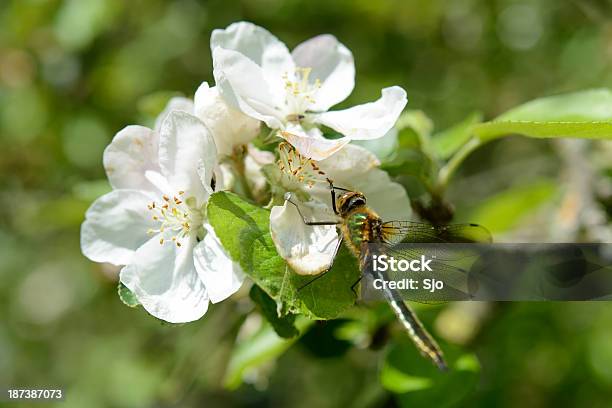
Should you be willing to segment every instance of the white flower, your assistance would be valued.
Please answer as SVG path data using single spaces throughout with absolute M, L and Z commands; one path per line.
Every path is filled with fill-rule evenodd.
M 128 126 L 117 134 L 104 152 L 104 164 L 110 183 L 114 190 L 95 201 L 88 210 L 81 231 L 81 245 L 84 254 L 93 261 L 124 265 L 120 275 L 120 281 L 129 288 L 147 311 L 156 317 L 174 323 L 193 321 L 203 316 L 208 307 L 209 300 L 214 303 L 223 300 L 239 289 L 243 279 L 241 269 L 226 255 L 212 229 L 206 222 L 205 205 L 212 192 L 211 183 L 217 160 L 217 153 L 213 138 L 202 121 L 183 111 L 176 110 L 166 113 L 158 131 L 139 126 Z
M 299 164 L 297 158 L 292 156 L 292 163 L 305 169 L 310 168 L 310 172 L 296 174 L 299 179 L 285 185 L 288 190 L 300 189 L 296 195 L 309 196 L 311 200 L 302 203 L 297 202 L 307 219 L 317 221 L 340 220 L 333 213 L 331 207 L 331 195 L 328 184 L 320 181 L 321 177 L 319 171 L 334 181 L 336 186 L 364 193 L 368 205 L 385 220 L 398 220 L 409 219 L 411 212 L 410 202 L 404 188 L 390 179 L 387 173 L 377 167 L 381 164 L 374 155 L 362 147 L 349 144 L 332 156 L 315 164 L 314 170 L 311 161 L 303 159 Z M 283 206 L 276 206 L 272 208 L 270 219 L 270 231 L 280 256 L 284 258 L 296 273 L 304 275 L 315 275 L 328 269 L 333 260 L 339 237 L 336 226 L 309 226 L 304 224 L 294 205 L 286 201 Z M 281 155 L 285 154 L 281 148 Z
M 220 95 L 217 87 L 210 87 L 207 82 L 203 82 L 197 89 L 193 100 L 183 97 L 175 97 L 170 100 L 164 110 L 158 117 L 155 124 L 155 130 L 159 131 L 162 123 L 168 113 L 177 110 L 191 114 L 203 121 L 210 131 L 214 140 L 219 155 L 231 155 L 235 146 L 246 145 L 259 135 L 261 122 L 246 115 L 228 105 Z
M 235 146 L 246 145 L 250 142 L 259 134 L 260 126 L 260 121 L 252 118 L 229 106 L 219 94 L 218 87 L 209 87 L 208 82 L 203 82 L 197 90 L 194 99 L 194 115 L 201 119 L 209 128 L 215 141 L 219 155 L 231 155 Z
M 320 35 L 300 44 L 290 53 L 285 45 L 265 29 L 246 22 L 233 23 L 224 30 L 214 30 L 211 39 L 215 80 L 222 96 L 228 103 L 248 115 L 264 122 L 269 128 L 281 130 L 280 134 L 305 156 L 317 160 L 326 158 L 338 151 L 351 140 L 366 140 L 380 138 L 393 126 L 407 101 L 405 90 L 396 86 L 383 89 L 381 98 L 373 102 L 338 111 L 326 112 L 333 106 L 344 100 L 351 93 L 354 86 L 355 68 L 352 53 L 332 35 Z M 325 125 L 341 133 L 344 137 L 332 140 L 323 137 L 317 125 Z

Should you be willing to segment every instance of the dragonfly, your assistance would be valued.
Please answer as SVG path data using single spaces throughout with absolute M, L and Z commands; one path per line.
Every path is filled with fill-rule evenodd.
M 404 252 L 404 256 L 408 258 L 413 254 L 405 252 L 410 250 L 396 248 L 399 243 L 486 243 L 492 241 L 491 235 L 487 229 L 477 224 L 460 224 L 435 226 L 430 224 L 408 221 L 385 221 L 372 209 L 366 205 L 366 196 L 360 192 L 335 186 L 332 180 L 327 179 L 331 192 L 331 206 L 338 219 L 326 221 L 308 220 L 302 213 L 298 204 L 294 201 L 291 193 L 285 194 L 285 199 L 296 207 L 304 223 L 313 226 L 334 225 L 338 228 L 340 237 L 334 253 L 334 258 L 342 242 L 358 260 L 361 273 L 371 273 L 373 278 L 386 280 L 386 273 L 365 267 L 371 254 L 368 244 L 380 244 L 379 246 L 391 252 Z M 385 298 L 409 336 L 422 355 L 430 360 L 442 371 L 448 370 L 442 351 L 411 308 L 406 304 L 398 291 L 385 285 L 382 290 Z M 351 289 L 359 283 L 360 278 Z

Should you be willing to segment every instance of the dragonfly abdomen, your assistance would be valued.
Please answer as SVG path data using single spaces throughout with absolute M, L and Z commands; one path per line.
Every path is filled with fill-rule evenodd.
M 441 370 L 445 371 L 447 367 L 443 354 L 436 342 L 429 334 L 411 308 L 406 304 L 397 291 L 384 286 L 383 291 L 384 296 L 396 315 L 398 319 L 404 327 L 422 355 L 430 359 Z M 386 273 L 379 271 L 371 271 L 375 278 L 387 280 Z

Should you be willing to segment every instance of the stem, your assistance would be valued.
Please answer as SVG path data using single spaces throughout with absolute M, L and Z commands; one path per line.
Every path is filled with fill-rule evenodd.
M 458 167 L 465 159 L 471 153 L 480 146 L 480 140 L 476 138 L 472 138 L 455 153 L 452 157 L 439 171 L 436 186 L 438 193 L 441 197 L 442 192 L 446 190 L 449 181 L 452 176 Z

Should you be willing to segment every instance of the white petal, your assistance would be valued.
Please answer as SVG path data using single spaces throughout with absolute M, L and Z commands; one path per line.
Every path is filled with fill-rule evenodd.
M 140 189 L 156 192 L 156 188 L 145 176 L 146 171 L 159 171 L 158 156 L 159 137 L 155 131 L 141 126 L 128 126 L 118 132 L 104 151 L 103 163 L 111 186 L 116 189 Z
M 147 206 L 153 201 L 152 197 L 142 191 L 132 190 L 115 190 L 97 199 L 86 212 L 84 221 L 81 228 L 81 247 L 84 255 L 95 262 L 106 262 L 118 265 L 124 265 L 130 262 L 135 251 L 150 238 L 147 231 L 158 226 L 153 220 Z
M 185 197 L 193 196 L 202 204 L 207 197 L 205 189 L 200 177 L 201 169 L 208 177 L 212 177 L 212 173 L 217 161 L 217 154 L 213 138 L 203 122 L 194 116 L 178 111 L 173 111 L 168 115 L 161 128 L 159 153 L 161 170 L 171 187 L 178 191 L 185 191 Z
M 191 99 L 183 97 L 174 97 L 169 100 L 164 109 L 157 117 L 155 123 L 155 131 L 159 132 L 162 124 L 165 119 L 169 113 L 175 110 L 182 111 L 190 114 L 194 114 L 194 103 Z
M 280 135 L 294 147 L 295 147 L 302 156 L 316 160 L 322 160 L 329 157 L 340 150 L 351 141 L 349 138 L 331 139 L 327 139 L 322 136 L 321 131 L 317 128 L 313 128 L 307 131 L 297 126 L 288 127 L 286 131 L 281 131 Z
M 313 121 L 330 127 L 344 135 L 356 140 L 373 139 L 384 136 L 394 125 L 405 106 L 407 102 L 406 93 L 402 88 L 396 86 L 382 89 L 382 96 L 377 101 L 360 105 L 344 110 L 322 113 L 314 116 Z
M 263 75 L 271 88 L 272 95 L 282 96 L 284 87 L 283 74 L 293 73 L 294 69 L 294 65 L 293 60 L 285 44 L 265 29 L 248 22 L 240 22 L 229 25 L 225 30 L 213 30 L 211 37 L 211 51 L 218 47 L 229 50 L 236 51 L 245 56 L 256 64 L 261 67 Z
M 362 192 L 366 196 L 367 204 L 385 220 L 406 220 L 410 218 L 411 212 L 410 201 L 404 188 L 399 184 L 392 181 L 386 172 L 378 168 L 379 162 L 375 155 L 364 148 L 355 145 L 349 144 L 336 154 L 325 160 L 319 162 L 319 166 L 333 182 L 336 186 Z M 329 203 L 330 197 L 329 189 L 321 184 L 316 184 L 308 192 L 319 200 Z
M 326 34 L 317 36 L 298 45 L 291 53 L 297 66 L 312 69 L 309 76 L 309 80 L 314 81 L 318 79 L 322 84 L 315 97 L 315 103 L 310 106 L 311 111 L 326 111 L 332 106 L 346 99 L 352 91 L 354 86 L 355 72 L 354 62 L 352 53 L 332 35 Z
M 270 218 L 270 230 L 272 238 L 279 254 L 295 272 L 301 275 L 315 275 L 327 270 L 332 263 L 339 238 L 335 226 L 309 226 L 304 224 L 294 205 L 286 201 L 284 206 L 276 206 L 272 208 Z M 306 205 L 300 208 L 307 209 Z
M 210 301 L 216 303 L 228 298 L 240 288 L 244 279 L 244 275 L 239 265 L 231 260 L 223 248 L 213 229 L 208 225 L 206 236 L 201 242 L 197 244 L 194 250 L 194 260 L 197 271 L 201 280 L 204 282 Z
M 285 114 L 281 108 L 285 105 L 281 95 L 274 93 L 274 86 L 267 81 L 262 68 L 241 53 L 216 47 L 213 52 L 214 77 L 220 93 L 225 101 L 234 108 L 253 118 L 265 122 L 269 128 L 281 128 Z
M 355 140 L 351 142 L 351 144 L 360 146 L 375 154 L 380 161 L 384 161 L 391 158 L 396 152 L 398 148 L 398 129 L 394 126 L 382 138 L 367 140 Z
M 411 203 L 403 186 L 398 183 L 392 181 L 386 172 L 378 168 L 374 168 L 364 174 L 363 178 L 353 181 L 354 188 L 364 193 L 366 197 L 368 206 L 370 207 L 382 217 L 384 221 L 399 220 L 410 220 L 412 213 Z
M 196 237 L 192 237 L 179 248 L 171 242 L 167 242 L 162 245 L 158 242 L 161 236 L 157 235 L 147 242 L 137 250 L 132 263 L 121 270 L 120 281 L 132 291 L 142 306 L 152 315 L 160 319 L 173 323 L 182 323 L 197 320 L 204 315 L 208 307 L 208 298 L 204 284 L 199 277 L 195 268 L 193 254 L 193 247 Z
M 195 93 L 195 116 L 202 120 L 210 130 L 213 137 L 219 154 L 231 155 L 235 146 L 247 144 L 258 135 L 260 127 L 260 121 L 252 118 L 229 106 L 220 95 L 217 87 L 210 88 L 206 82 L 203 82 Z

